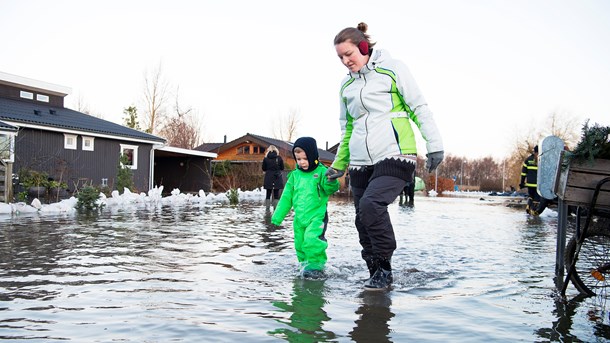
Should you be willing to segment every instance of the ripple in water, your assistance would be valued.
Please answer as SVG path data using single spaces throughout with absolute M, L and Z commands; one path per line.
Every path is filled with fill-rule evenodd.
M 523 211 L 476 199 L 417 197 L 414 209 L 390 205 L 398 246 L 393 259 L 395 284 L 390 292 L 364 292 L 361 285 L 369 274 L 360 257 L 360 248 L 354 224 L 354 207 L 348 200 L 332 200 L 329 207 L 327 279 L 321 280 L 300 279 L 292 240 L 291 217 L 286 219 L 284 228 L 269 225 L 271 212 L 258 202 L 244 202 L 238 206 L 218 205 L 192 206 L 149 206 L 127 209 L 113 209 L 93 217 L 65 216 L 47 217 L 27 216 L 4 220 L 0 234 L 0 339 L 45 342 L 69 340 L 79 342 L 191 342 L 204 339 L 216 342 L 326 341 L 341 342 L 536 341 L 592 341 L 610 337 L 605 317 L 590 315 L 605 311 L 604 305 L 590 301 L 562 303 L 553 298 L 556 227 L 556 215 L 531 219 Z

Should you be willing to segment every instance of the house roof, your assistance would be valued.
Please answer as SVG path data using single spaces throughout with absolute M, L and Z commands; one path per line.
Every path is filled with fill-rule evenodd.
M 272 138 L 258 135 L 249 133 L 247 133 L 245 137 L 249 136 L 264 143 L 264 146 L 269 147 L 267 146 L 272 145 L 276 146 L 279 150 L 285 150 L 291 153 L 293 145 L 292 142 L 285 141 Z
M 288 151 L 288 152 L 292 152 L 293 142 L 289 142 L 267 137 L 257 135 L 253 134 L 247 134 L 269 143 L 276 146 L 279 149 L 284 149 Z M 335 159 L 335 154 L 326 150 L 320 148 L 319 142 L 318 147 L 319 158 L 324 160 L 331 161 Z
M 340 144 L 340 143 L 341 142 L 337 143 L 328 149 L 328 151 L 336 155 L 337 152 Z
M 4 121 L 7 124 L 19 127 L 29 127 L 45 129 L 53 131 L 68 132 L 83 134 L 89 134 L 93 136 L 104 136 L 113 138 L 151 143 L 165 143 L 165 139 L 92 116 L 66 108 L 49 106 L 41 103 L 32 103 L 4 98 L 0 98 L 0 121 Z
M 18 131 L 18 128 L 9 124 L 0 121 L 0 132 L 14 132 Z
M 166 146 L 156 149 L 155 150 L 155 156 L 182 156 L 186 155 L 191 156 L 197 156 L 211 158 L 216 158 L 218 154 L 214 153 L 197 150 L 193 150 L 174 147 Z
M 204 143 L 194 149 L 198 150 L 219 153 L 227 150 L 237 146 L 243 143 L 248 141 L 252 141 L 264 147 L 268 147 L 270 145 L 274 145 L 280 149 L 291 151 L 292 147 L 289 143 L 279 140 L 262 136 L 247 133 L 246 135 L 240 137 L 229 142 L 219 143 Z
M 246 141 L 252 141 L 264 147 L 268 147 L 270 145 L 274 145 L 281 151 L 291 154 L 293 146 L 293 143 L 259 135 L 248 133 L 247 134 L 229 142 L 225 143 L 205 143 L 194 149 L 197 150 L 206 151 L 219 153 L 228 149 L 233 148 Z M 335 154 L 334 154 L 318 147 L 319 158 L 322 160 L 330 161 L 334 160 Z
M 335 158 L 335 154 L 332 153 L 326 150 L 318 148 L 319 158 L 319 159 L 329 161 L 333 161 Z
M 197 150 L 207 152 L 218 152 L 219 148 L 226 143 L 204 143 L 194 149 Z
M 38 91 L 42 91 L 51 94 L 63 97 L 71 93 L 71 89 L 67 87 L 38 80 L 11 74 L 0 71 L 0 83 L 20 87 L 18 88 Z

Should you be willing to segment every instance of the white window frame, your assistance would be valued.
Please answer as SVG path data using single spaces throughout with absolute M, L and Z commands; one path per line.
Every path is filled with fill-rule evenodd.
M 77 135 L 69 134 L 64 134 L 64 148 L 67 149 L 72 150 L 76 150 L 77 148 Z M 69 141 L 71 137 L 73 139 L 73 143 L 70 143 Z
M 130 165 L 124 165 L 127 167 L 131 169 L 136 170 L 137 169 L 138 161 L 138 150 L 139 146 L 136 145 L 120 144 L 120 156 L 123 155 L 125 150 L 129 149 L 133 150 L 132 160 L 132 164 Z
M 82 150 L 85 151 L 94 151 L 94 137 L 84 136 L 82 136 Z M 91 144 L 88 146 L 86 145 L 88 141 Z
M 45 102 L 48 103 L 49 101 L 49 96 L 41 94 L 36 94 L 36 100 L 41 102 Z
M 35 99 L 34 98 L 34 94 L 31 92 L 21 90 L 20 93 L 20 97 L 23 98 L 31 100 Z
M 3 161 L 13 163 L 14 161 L 14 152 L 15 138 L 15 134 L 7 133 L 2 133 L 4 132 L 0 133 L 0 136 L 4 136 L 8 137 L 8 159 L 2 158 Z M 0 144 L 2 144 L 1 141 Z M 1 154 L 0 157 L 2 157 Z

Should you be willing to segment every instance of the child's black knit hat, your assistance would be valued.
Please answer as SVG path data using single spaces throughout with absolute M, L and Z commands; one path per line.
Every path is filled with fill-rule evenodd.
M 318 158 L 319 158 L 317 146 L 315 138 L 309 137 L 302 137 L 297 139 L 294 143 L 292 152 L 294 157 L 294 149 L 298 147 L 302 149 L 306 153 L 309 164 L 308 169 L 303 171 L 311 171 L 317 168 L 319 163 Z M 296 161 L 296 155 L 295 158 Z

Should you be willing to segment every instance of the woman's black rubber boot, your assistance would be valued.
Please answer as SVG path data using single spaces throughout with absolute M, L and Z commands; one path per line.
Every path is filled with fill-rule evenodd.
M 379 266 L 371 277 L 364 284 L 364 288 L 367 290 L 385 290 L 389 288 L 393 281 L 391 263 L 390 259 L 383 258 L 378 260 Z

